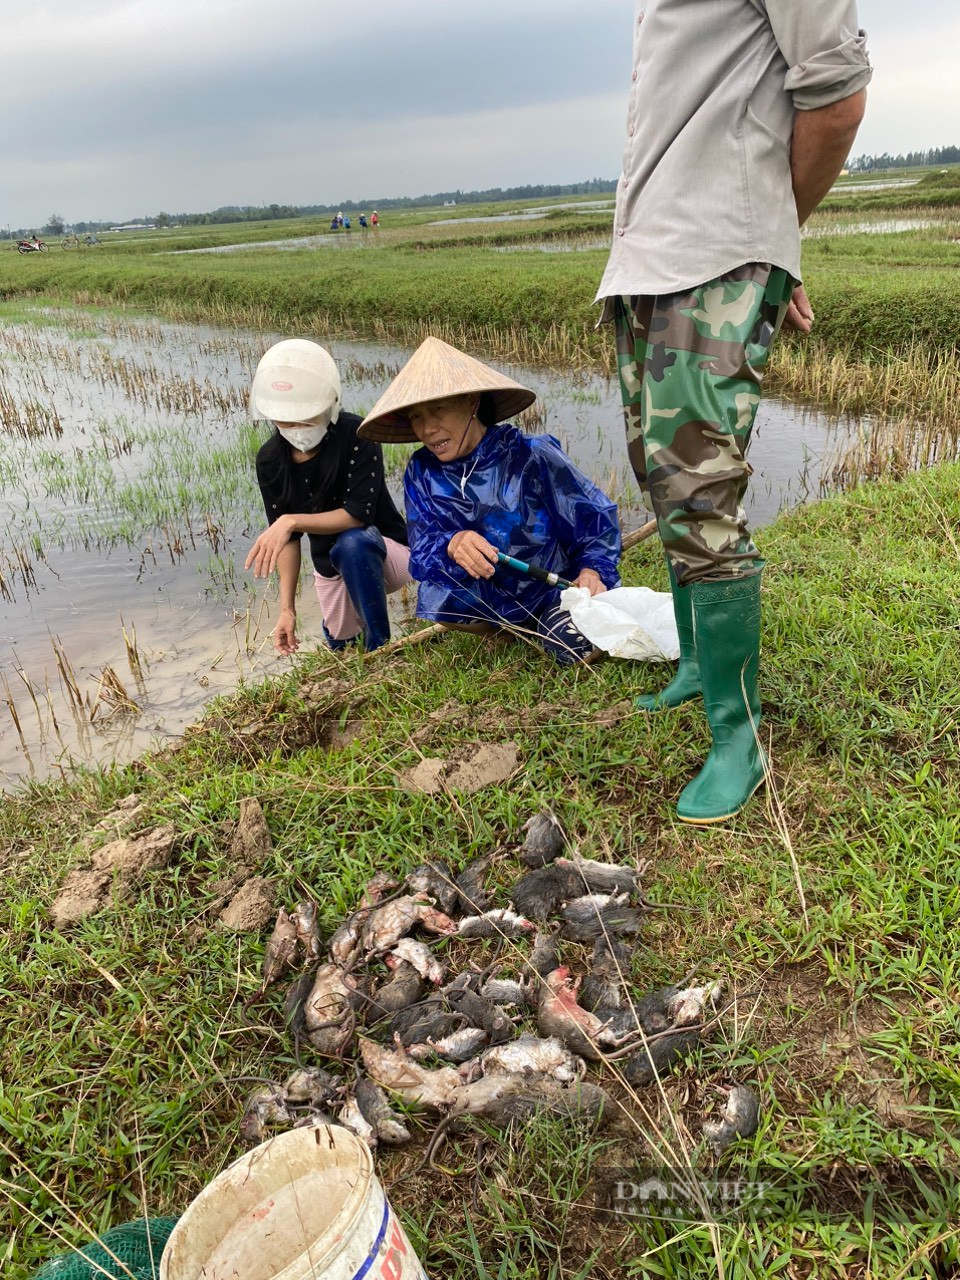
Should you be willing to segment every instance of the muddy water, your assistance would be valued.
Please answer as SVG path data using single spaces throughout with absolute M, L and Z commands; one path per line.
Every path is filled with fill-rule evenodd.
M 836 236 L 868 234 L 898 234 L 908 231 L 928 229 L 943 224 L 944 219 L 918 218 L 872 218 L 874 219 L 855 222 L 845 222 L 839 221 L 831 223 L 824 220 L 814 225 L 808 224 L 801 229 L 801 238 L 806 239 L 815 239 Z
M 593 213 L 602 209 L 614 210 L 615 201 L 612 196 L 608 199 L 574 202 L 528 207 L 521 210 L 495 214 L 445 218 L 427 224 L 432 226 L 483 223 L 525 221 L 541 219 L 556 210 L 572 210 L 578 212 Z
M 284 239 L 234 243 L 225 245 L 193 249 L 167 251 L 167 256 L 180 256 L 202 254 L 227 254 L 246 251 L 268 249 L 291 250 L 329 248 L 337 250 L 362 248 L 367 241 L 366 234 L 370 235 L 370 242 L 376 242 L 377 232 L 370 229 L 367 234 L 360 228 L 355 236 L 351 228 L 338 233 L 328 232 Z
M 126 761 L 179 735 L 212 696 L 289 666 L 273 652 L 271 634 L 276 618 L 276 585 L 254 582 L 243 569 L 244 557 L 264 521 L 252 460 L 267 429 L 250 421 L 245 399 L 255 362 L 277 335 L 237 332 L 80 312 L 3 313 L 0 309 L 0 490 L 4 517 L 0 529 L 0 787 L 69 770 L 74 762 Z M 625 528 L 643 521 L 624 453 L 617 387 L 600 377 L 563 377 L 537 370 L 511 369 L 514 376 L 536 389 L 540 399 L 525 426 L 555 433 L 581 468 L 620 502 Z M 767 522 L 784 506 L 815 495 L 832 428 L 824 419 L 768 399 L 761 407 L 751 461 L 755 471 L 748 509 L 755 525 Z M 343 373 L 345 405 L 359 413 L 369 408 L 410 352 L 327 339 Z M 307 650 L 321 642 L 321 619 L 310 582 L 303 582 L 300 601 L 300 636 Z M 387 450 L 389 480 L 398 494 L 408 448 Z M 397 619 L 412 618 L 413 597 L 394 597 Z

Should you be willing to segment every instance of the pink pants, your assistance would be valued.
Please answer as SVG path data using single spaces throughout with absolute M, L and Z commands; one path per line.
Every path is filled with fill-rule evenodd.
M 314 576 L 317 596 L 322 611 L 324 624 L 332 637 L 337 640 L 353 639 L 362 632 L 362 623 L 354 608 L 341 576 L 327 577 L 315 572 Z M 409 548 L 385 536 L 386 556 L 384 566 L 384 581 L 386 594 L 390 595 L 404 585 L 412 581 L 408 568 L 410 552 Z

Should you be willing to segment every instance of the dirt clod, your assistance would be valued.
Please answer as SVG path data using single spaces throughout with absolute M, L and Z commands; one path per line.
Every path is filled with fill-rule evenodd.
M 431 757 L 424 758 L 413 768 L 398 775 L 399 785 L 407 790 L 436 794 L 446 789 L 467 792 L 475 792 L 486 786 L 505 781 L 511 777 L 518 765 L 518 752 L 515 743 L 483 744 L 471 750 L 467 756 L 458 762 Z
M 260 931 L 273 921 L 276 911 L 276 891 L 273 883 L 262 876 L 254 876 L 244 883 L 218 917 L 218 928 L 239 932 Z
M 407 790 L 432 794 L 443 791 L 443 778 L 446 771 L 446 762 L 439 758 L 423 758 L 416 767 L 400 774 L 398 779 L 400 786 Z
M 603 727 L 612 727 L 636 713 L 634 705 L 631 700 L 622 700 L 610 706 L 604 708 L 594 716 L 594 723 Z
M 239 817 L 231 839 L 230 856 L 232 862 L 251 869 L 260 865 L 272 854 L 273 844 L 260 803 L 255 797 L 246 797 L 240 801 Z
M 486 786 L 505 781 L 511 777 L 518 764 L 518 751 L 514 742 L 499 744 L 485 744 L 479 747 L 470 758 L 464 761 L 451 771 L 446 781 L 449 788 L 469 792 L 476 791 Z
M 139 794 L 131 793 L 117 802 L 113 810 L 106 814 L 82 840 L 81 845 L 85 851 L 91 851 L 106 833 L 117 840 L 135 830 L 139 823 L 143 812 L 143 806 Z
M 172 855 L 176 834 L 173 826 L 162 826 L 133 837 L 112 841 L 94 852 L 89 866 L 70 873 L 51 908 L 52 923 L 59 929 L 74 923 L 118 900 L 128 899 L 139 881 L 147 872 L 166 866 Z

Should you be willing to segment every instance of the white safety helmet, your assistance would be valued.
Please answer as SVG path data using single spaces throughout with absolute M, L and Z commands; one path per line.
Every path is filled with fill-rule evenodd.
M 279 342 L 267 350 L 258 364 L 250 394 L 251 410 L 258 416 L 277 422 L 299 423 L 314 422 L 324 427 L 337 421 L 341 405 L 341 382 L 337 366 L 328 351 L 319 344 L 307 339 L 287 339 Z

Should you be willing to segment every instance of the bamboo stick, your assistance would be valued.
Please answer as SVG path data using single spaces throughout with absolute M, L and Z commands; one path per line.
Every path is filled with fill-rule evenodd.
M 368 657 L 376 657 L 392 653 L 400 649 L 426 641 L 448 630 L 444 624 L 436 623 L 426 628 L 391 641 L 370 653 Z
M 651 536 L 657 531 L 657 523 L 656 519 L 651 519 L 640 528 L 624 536 L 622 540 L 622 551 L 625 552 Z

